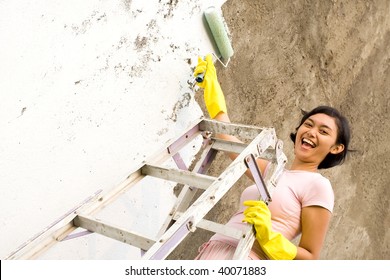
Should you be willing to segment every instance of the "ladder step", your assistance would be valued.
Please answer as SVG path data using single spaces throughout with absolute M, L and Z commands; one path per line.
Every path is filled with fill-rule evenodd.
M 198 228 L 201 228 L 206 230 L 224 235 L 230 237 L 240 240 L 244 235 L 244 233 L 240 230 L 231 227 L 226 225 L 221 224 L 211 221 L 204 219 L 202 219 L 197 225 Z
M 216 150 L 226 152 L 230 152 L 234 153 L 239 154 L 247 147 L 247 144 L 243 143 L 233 142 L 221 139 L 215 138 L 212 139 L 216 142 L 214 142 L 212 147 Z M 268 149 L 262 153 L 260 153 L 260 158 L 275 162 L 276 160 L 275 154 L 275 150 L 270 148 L 271 149 Z
M 196 226 L 197 228 L 201 228 L 212 232 L 221 234 L 230 237 L 237 239 L 240 239 L 244 237 L 245 233 L 241 230 L 222 224 L 217 223 L 206 219 L 202 219 Z M 174 220 L 177 220 L 184 213 L 177 212 L 175 216 L 174 215 Z
M 155 177 L 162 179 L 184 184 L 196 187 L 200 189 L 206 189 L 213 183 L 218 179 L 211 176 L 195 173 L 185 170 L 180 170 L 147 164 L 143 168 L 142 166 L 141 172 L 143 175 L 147 175 Z
M 251 140 L 261 133 L 265 128 L 257 127 L 255 126 L 238 124 L 222 122 L 221 121 L 204 119 L 199 125 L 199 129 L 203 131 L 210 131 L 216 134 L 226 134 L 236 136 L 242 139 L 246 139 Z
M 128 230 L 111 225 L 105 222 L 103 222 L 95 218 L 80 214 L 76 216 L 73 222 L 75 226 L 83 228 L 88 230 L 122 242 L 142 249 L 146 251 L 153 245 L 156 241 L 137 234 Z

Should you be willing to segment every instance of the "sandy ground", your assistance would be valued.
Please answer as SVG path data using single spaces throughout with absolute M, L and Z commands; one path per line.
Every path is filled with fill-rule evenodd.
M 235 54 L 227 68 L 216 65 L 220 82 L 225 93 L 230 117 L 232 122 L 275 127 L 278 137 L 284 141 L 286 154 L 291 160 L 292 144 L 288 137 L 298 124 L 301 109 L 308 110 L 323 104 L 333 106 L 341 110 L 350 121 L 352 132 L 351 153 L 344 165 L 322 172 L 331 180 L 336 198 L 333 218 L 321 256 L 322 259 L 390 259 L 389 171 L 390 131 L 389 115 L 390 67 L 390 2 L 386 0 L 366 1 L 355 0 L 335 1 L 273 1 L 229 0 L 223 7 L 224 17 L 229 27 Z M 226 222 L 237 205 L 240 192 L 250 183 L 243 178 L 237 186 L 206 217 L 219 222 Z M 210 237 L 210 233 L 198 229 L 194 234 L 190 235 L 170 257 L 177 259 L 191 259 L 196 255 L 198 247 Z M 216 163 L 209 173 L 219 173 L 224 166 Z M 203 107 L 202 95 L 198 94 L 198 101 Z

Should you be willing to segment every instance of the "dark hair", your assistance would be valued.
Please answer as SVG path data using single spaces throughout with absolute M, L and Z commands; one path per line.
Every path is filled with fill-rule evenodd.
M 333 154 L 329 153 L 321 163 L 319 164 L 318 169 L 325 169 L 340 165 L 344 162 L 346 156 L 348 151 L 348 147 L 350 140 L 350 129 L 348 121 L 339 111 L 334 108 L 327 106 L 319 106 L 308 112 L 301 109 L 303 116 L 299 125 L 296 129 L 295 133 L 290 133 L 290 138 L 295 144 L 297 130 L 310 116 L 321 113 L 329 116 L 334 118 L 338 129 L 336 144 L 344 144 L 344 149 L 341 153 L 337 154 Z

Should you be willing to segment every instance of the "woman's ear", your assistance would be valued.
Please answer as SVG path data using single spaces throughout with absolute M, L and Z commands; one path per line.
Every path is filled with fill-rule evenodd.
M 331 148 L 330 153 L 333 154 L 338 154 L 344 151 L 345 147 L 344 144 L 336 144 L 332 147 Z

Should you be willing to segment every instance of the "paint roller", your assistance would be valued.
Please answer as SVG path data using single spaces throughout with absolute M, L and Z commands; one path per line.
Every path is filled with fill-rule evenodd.
M 204 15 L 213 37 L 216 45 L 218 49 L 221 59 L 217 55 L 213 53 L 213 54 L 221 64 L 225 67 L 229 64 L 230 58 L 234 52 L 229 38 L 226 25 L 223 19 L 221 10 L 216 9 L 213 5 L 205 10 Z M 201 73 L 196 76 L 195 80 L 199 83 L 203 81 L 205 73 Z

